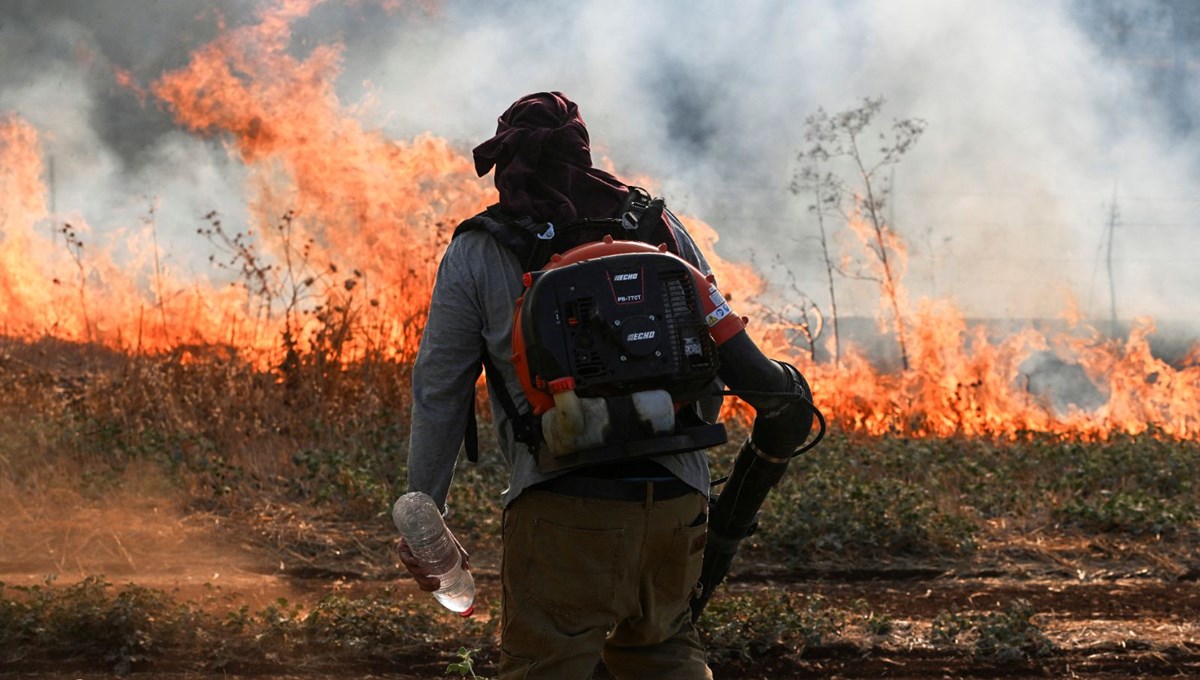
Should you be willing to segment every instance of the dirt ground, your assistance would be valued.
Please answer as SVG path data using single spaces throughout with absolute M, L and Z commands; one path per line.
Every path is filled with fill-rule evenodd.
M 866 677 L 917 678 L 966 677 L 1200 677 L 1200 552 L 1192 545 L 1007 536 L 984 545 L 971 559 L 953 564 L 889 563 L 870 568 L 786 570 L 744 559 L 729 581 L 730 591 L 772 597 L 784 590 L 820 595 L 830 606 L 863 609 L 892 621 L 888 633 L 809 647 L 799 661 L 782 659 L 715 667 L 717 678 Z M 114 584 L 133 583 L 170 592 L 175 598 L 260 606 L 282 597 L 309 605 L 331 592 L 359 595 L 409 583 L 387 568 L 367 568 L 360 537 L 324 528 L 281 513 L 274 520 L 288 522 L 290 537 L 327 538 L 321 551 L 282 544 L 283 529 L 266 529 L 204 512 L 191 512 L 151 497 L 118 497 L 91 503 L 67 496 L 30 503 L 11 498 L 0 503 L 0 581 L 13 585 L 41 583 L 49 574 L 62 584 L 100 573 Z M 1030 603 L 1040 626 L 1058 651 L 1037 661 L 996 664 L 928 645 L 932 620 L 945 611 L 995 611 L 1020 598 Z M 498 574 L 495 550 L 476 546 L 473 562 L 481 599 L 498 596 Z M 82 668 L 0 669 L 2 677 L 62 679 L 107 677 L 109 673 Z M 405 668 L 378 668 L 364 678 L 444 678 L 444 659 Z M 346 676 L 335 669 L 296 670 L 281 668 L 258 671 L 263 680 L 309 680 Z M 210 680 L 205 674 L 164 672 L 140 676 Z

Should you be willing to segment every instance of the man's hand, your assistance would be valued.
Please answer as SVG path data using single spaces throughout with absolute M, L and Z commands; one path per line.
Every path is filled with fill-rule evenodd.
M 430 575 L 428 570 L 421 565 L 403 538 L 399 542 L 399 553 L 401 561 L 405 567 L 414 578 L 420 590 L 427 592 L 434 592 L 440 588 L 440 581 L 438 577 Z M 455 537 L 454 540 L 462 559 L 461 565 L 464 570 L 470 570 L 469 556 Z

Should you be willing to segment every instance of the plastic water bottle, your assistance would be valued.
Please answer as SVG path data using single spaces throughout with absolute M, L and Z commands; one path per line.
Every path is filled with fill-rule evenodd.
M 474 610 L 475 585 L 471 573 L 462 568 L 462 555 L 435 502 L 427 494 L 420 492 L 410 492 L 398 499 L 393 508 L 393 521 L 417 560 L 434 576 L 440 580 L 440 588 L 432 594 L 443 606 L 464 616 L 470 616 Z

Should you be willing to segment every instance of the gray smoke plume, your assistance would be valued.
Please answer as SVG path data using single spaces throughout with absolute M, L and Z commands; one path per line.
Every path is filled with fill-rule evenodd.
M 719 229 L 723 255 L 736 259 L 782 255 L 809 295 L 823 304 L 825 287 L 808 197 L 789 191 L 809 114 L 853 108 L 869 95 L 887 99 L 880 122 L 919 117 L 929 124 L 921 140 L 895 171 L 891 217 L 910 248 L 906 284 L 913 296 L 951 297 L 971 317 L 1057 317 L 1072 295 L 1085 313 L 1104 320 L 1110 311 L 1104 235 L 1114 220 L 1113 271 L 1118 316 L 1183 321 L 1198 317 L 1200 278 L 1197 112 L 1200 101 L 1200 5 L 1191 2 L 1034 0 L 982 3 L 936 0 L 695 1 L 648 3 L 620 0 L 527 3 L 452 0 L 428 13 L 411 9 L 388 13 L 370 3 L 326 3 L 297 23 L 294 51 L 335 40 L 346 43 L 339 95 L 350 104 L 371 91 L 379 99 L 363 122 L 402 139 L 427 131 L 448 138 L 465 152 L 492 133 L 497 115 L 522 93 L 561 89 L 578 102 L 592 132 L 595 156 L 610 158 L 620 175 L 653 177 L 675 210 L 702 218 Z M 161 197 L 160 222 L 182 252 L 199 216 L 215 207 L 236 220 L 242 173 L 215 142 L 182 133 L 152 101 L 144 105 L 113 82 L 111 66 L 121 67 L 146 85 L 217 34 L 217 12 L 231 25 L 252 20 L 256 6 L 245 2 L 161 3 L 144 0 L 75 1 L 11 0 L 0 5 L 0 111 L 17 111 L 43 130 L 55 161 L 57 208 L 77 210 L 100 228 L 136 221 L 144 195 Z M 874 314 L 879 293 L 869 284 L 842 281 L 844 314 Z

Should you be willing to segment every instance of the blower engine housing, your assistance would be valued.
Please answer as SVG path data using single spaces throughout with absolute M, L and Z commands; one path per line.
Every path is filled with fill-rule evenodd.
M 713 304 L 701 297 L 701 290 L 720 296 L 694 267 L 676 256 L 644 243 L 606 240 L 556 255 L 544 270 L 525 274 L 526 293 L 518 302 L 514 326 L 514 364 L 535 415 L 543 415 L 555 405 L 554 393 L 572 389 L 579 398 L 605 398 L 612 404 L 634 393 L 655 390 L 667 391 L 677 408 L 710 393 L 719 367 L 717 344 L 710 330 Z M 692 450 L 726 442 L 724 426 L 677 418 L 673 435 L 640 438 L 635 428 L 614 426 L 609 451 L 568 457 L 552 467 L 560 468 L 601 459 L 609 460 Z

